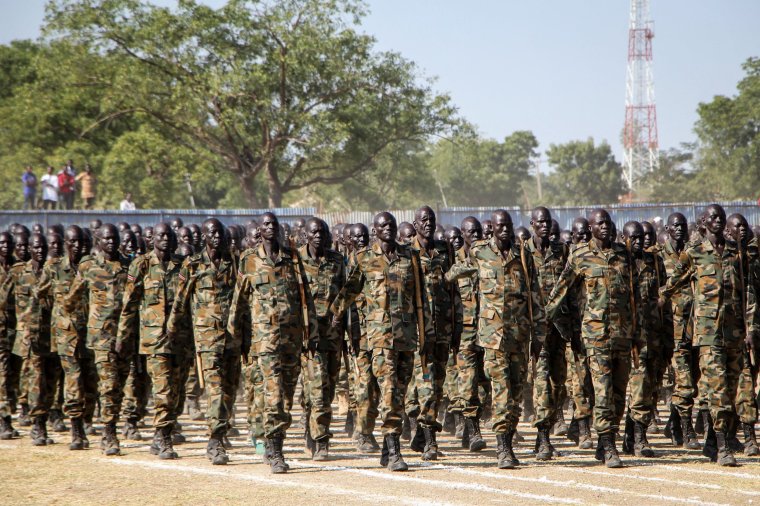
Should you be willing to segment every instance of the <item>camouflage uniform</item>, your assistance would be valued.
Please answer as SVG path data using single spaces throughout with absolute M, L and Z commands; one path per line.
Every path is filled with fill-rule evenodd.
M 534 387 L 534 405 L 535 415 L 534 426 L 550 428 L 554 424 L 567 396 L 565 385 L 568 366 L 566 356 L 567 343 L 550 320 L 547 324 L 547 332 L 546 341 L 535 364 Z M 532 239 L 525 242 L 525 250 L 532 256 L 533 264 L 536 268 L 539 281 L 539 293 L 541 304 L 545 305 L 547 297 L 553 290 L 563 271 L 567 257 L 566 247 L 560 243 L 551 242 L 543 255 Z M 568 319 L 568 312 L 565 308 L 560 317 Z
M 672 275 L 661 292 L 664 297 L 669 298 L 694 278 L 694 331 L 693 344 L 699 348 L 699 366 L 705 387 L 705 394 L 716 432 L 726 433 L 733 411 L 739 378 L 744 362 L 743 344 L 746 331 L 742 305 L 745 295 L 754 303 L 754 288 L 751 283 L 745 287 L 747 294 L 741 293 L 740 271 L 738 250 L 735 243 L 726 242 L 723 253 L 719 255 L 715 248 L 707 238 L 700 243 L 685 250 L 680 256 Z M 750 309 L 747 314 L 754 315 L 754 310 Z
M 0 295 L 4 302 L 0 304 L 0 417 L 5 418 L 10 417 L 15 406 L 13 378 L 11 359 L 11 353 L 15 340 L 16 325 L 15 312 L 13 305 L 13 300 L 6 295 Z M 0 265 L 0 289 L 5 285 L 6 281 L 10 274 L 11 265 L 6 266 Z M 6 290 L 10 288 L 9 285 Z
M 182 374 L 185 364 L 186 350 L 190 337 L 190 329 L 186 326 L 177 329 L 170 336 L 167 332 L 167 324 L 174 301 L 179 280 L 180 259 L 172 257 L 165 264 L 154 251 L 139 257 L 131 263 L 123 296 L 123 306 L 119 323 L 119 331 L 117 340 L 129 349 L 138 348 L 138 353 L 146 357 L 146 373 L 151 377 L 155 415 L 154 420 L 154 427 L 158 429 L 168 426 L 173 427 L 178 417 L 179 395 Z
M 505 258 L 497 247 L 495 237 L 489 240 L 476 242 L 471 248 L 469 263 L 457 263 L 450 272 L 448 278 L 472 277 L 477 271 L 479 308 L 478 319 L 477 344 L 485 349 L 485 371 L 492 385 L 493 404 L 492 429 L 497 435 L 514 433 L 520 418 L 523 387 L 527 374 L 529 350 L 532 338 L 535 346 L 544 342 L 546 335 L 546 319 L 540 300 L 539 281 L 530 253 L 513 244 Z M 528 304 L 532 305 L 532 323 L 530 318 L 531 312 Z M 527 297 L 530 289 L 532 300 Z M 523 266 L 523 258 L 527 272 Z
M 106 424 L 114 424 L 118 422 L 124 395 L 124 386 L 129 374 L 130 360 L 114 352 L 119 320 L 122 308 L 122 294 L 126 285 L 129 260 L 120 255 L 113 261 L 100 254 L 82 258 L 69 292 L 63 299 L 63 308 L 65 312 L 71 314 L 77 311 L 87 301 L 88 306 L 87 339 L 87 347 L 94 351 L 95 363 L 99 378 L 99 390 L 101 405 L 101 419 Z
M 86 423 L 92 423 L 93 414 L 97 403 L 98 389 L 98 375 L 94 362 L 94 353 L 86 347 L 87 325 L 87 304 L 81 303 L 71 312 L 64 310 L 64 299 L 70 290 L 77 270 L 68 257 L 53 258 L 46 263 L 37 290 L 37 296 L 41 299 L 48 299 L 51 306 L 51 327 L 52 346 L 60 357 L 65 379 L 64 395 L 65 399 L 63 408 L 66 415 L 72 419 L 82 418 Z
M 415 270 L 414 263 L 419 261 L 418 253 L 407 245 L 398 244 L 394 255 L 389 259 L 383 252 L 378 242 L 370 247 L 355 253 L 355 264 L 350 266 L 345 285 L 331 307 L 332 313 L 341 316 L 348 310 L 353 302 L 363 295 L 365 325 L 361 331 L 366 332 L 368 357 L 371 356 L 371 368 L 380 389 L 379 409 L 383 435 L 401 434 L 404 398 L 414 370 L 414 353 L 418 344 L 417 306 L 415 300 L 415 283 L 424 283 L 421 267 Z M 427 303 L 425 290 L 420 286 L 425 337 L 435 343 L 435 334 L 430 318 L 430 307 Z M 364 359 L 360 357 L 358 361 L 361 370 Z
M 751 350 L 743 346 L 743 364 L 737 386 L 737 394 L 735 402 L 736 412 L 740 422 L 754 427 L 758 417 L 757 393 L 756 389 L 757 369 L 752 367 L 750 357 Z M 760 255 L 757 238 L 753 238 L 742 252 L 743 270 L 745 278 L 745 288 L 752 284 L 752 291 L 756 298 L 760 292 Z M 756 364 L 760 357 L 754 356 Z M 753 305 L 752 301 L 748 301 L 749 305 Z
M 260 245 L 255 253 L 246 258 L 246 273 L 241 272 L 233 297 L 228 326 L 229 332 L 238 340 L 244 339 L 243 330 L 250 327 L 250 355 L 258 364 L 263 378 L 264 402 L 263 424 L 266 437 L 284 436 L 292 421 L 290 413 L 300 370 L 300 356 L 304 342 L 304 323 L 298 277 L 301 276 L 307 298 L 309 335 L 307 341 L 317 342 L 318 331 L 313 302 L 310 297 L 309 286 L 304 274 L 298 267 L 297 251 L 281 246 L 277 257 L 273 260 L 265 253 L 264 246 Z
M 628 253 L 624 246 L 613 242 L 610 249 L 603 250 L 592 240 L 577 247 L 571 254 L 559 280 L 549 298 L 546 309 L 549 319 L 560 318 L 562 304 L 565 299 L 571 297 L 579 282 L 584 293 L 582 327 L 581 332 L 594 389 L 594 427 L 598 435 L 616 434 L 625 408 L 626 392 L 631 364 L 632 310 L 632 296 L 629 286 L 633 274 L 630 269 Z
M 414 382 L 410 385 L 406 401 L 406 411 L 409 417 L 416 417 L 419 425 L 439 432 L 442 428 L 437 419 L 440 404 L 442 400 L 444 383 L 446 379 L 448 358 L 454 329 L 454 311 L 450 288 L 444 277 L 451 264 L 445 242 L 434 242 L 431 254 L 420 245 L 419 237 L 415 236 L 410 245 L 418 253 L 424 278 L 425 292 L 435 336 L 434 340 L 425 342 L 426 350 L 418 350 L 415 356 Z M 428 377 L 424 377 L 420 354 L 427 353 Z
M 236 391 L 240 377 L 241 340 L 233 337 L 227 330 L 230 306 L 238 272 L 231 256 L 226 254 L 216 267 L 205 249 L 202 253 L 185 259 L 178 274 L 179 282 L 167 329 L 170 335 L 183 332 L 191 322 L 195 347 L 204 379 L 208 402 L 206 417 L 210 434 L 223 436 L 229 427 Z
M 301 356 L 304 385 L 304 404 L 310 415 L 310 434 L 316 441 L 333 436 L 329 430 L 332 417 L 331 405 L 334 397 L 341 356 L 342 336 L 339 330 L 332 327 L 329 307 L 337 296 L 345 281 L 345 263 L 341 254 L 331 250 L 326 250 L 323 258 L 316 260 L 309 256 L 308 246 L 304 245 L 298 250 L 300 255 L 317 318 L 317 329 L 319 341 L 315 350 Z

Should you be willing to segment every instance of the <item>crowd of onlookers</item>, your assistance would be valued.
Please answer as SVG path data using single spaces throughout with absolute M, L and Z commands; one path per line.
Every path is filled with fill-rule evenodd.
M 56 173 L 54 167 L 48 166 L 44 175 L 39 180 L 31 166 L 27 166 L 21 177 L 24 198 L 23 209 L 28 210 L 42 209 L 47 210 L 71 210 L 75 208 L 75 196 L 78 192 L 79 198 L 77 207 L 83 209 L 93 209 L 95 204 L 97 180 L 89 164 L 85 164 L 84 171 L 78 173 L 73 164 L 72 160 L 68 160 L 65 166 Z M 135 210 L 135 205 L 131 199 L 131 195 L 127 194 L 120 206 L 121 210 Z

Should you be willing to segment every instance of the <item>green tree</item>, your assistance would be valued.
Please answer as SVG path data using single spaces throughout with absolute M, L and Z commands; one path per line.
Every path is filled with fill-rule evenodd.
M 641 201 L 648 202 L 685 202 L 704 199 L 703 195 L 695 191 L 694 184 L 696 174 L 693 165 L 694 156 L 693 152 L 695 145 L 685 145 L 680 149 L 675 148 L 660 152 L 659 159 L 659 168 L 645 177 L 641 183 L 641 187 L 638 195 Z
M 543 193 L 547 203 L 555 205 L 577 205 L 593 203 L 605 204 L 616 203 L 619 196 L 625 192 L 621 164 L 615 159 L 610 146 L 605 142 L 595 146 L 593 138 L 583 141 L 573 141 L 563 144 L 552 144 L 546 152 L 549 164 L 554 170 L 547 178 L 547 188 Z
M 261 207 L 260 187 L 263 182 L 269 206 L 280 207 L 286 194 L 316 184 L 333 185 L 375 170 L 382 154 L 396 143 L 419 141 L 441 133 L 453 124 L 454 110 L 446 96 L 436 95 L 412 63 L 395 53 L 374 51 L 375 39 L 356 31 L 365 8 L 358 0 L 231 0 L 217 11 L 192 0 L 181 0 L 175 9 L 158 7 L 135 0 L 54 0 L 49 3 L 46 32 L 52 40 L 63 39 L 109 59 L 111 67 L 91 78 L 108 86 L 102 108 L 91 128 L 101 127 L 123 116 L 144 118 L 167 137 L 196 151 L 196 156 L 223 161 L 218 167 L 236 178 L 250 206 Z

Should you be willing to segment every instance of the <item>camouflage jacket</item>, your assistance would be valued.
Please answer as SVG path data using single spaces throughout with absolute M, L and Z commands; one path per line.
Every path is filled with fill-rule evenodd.
M 0 292 L 0 299 L 6 301 L 0 305 L 0 351 L 11 351 L 15 340 L 16 324 L 15 311 L 13 307 L 14 303 L 12 297 L 4 296 Z M 0 291 L 10 274 L 12 263 L 7 266 L 0 265 Z
M 570 256 L 559 280 L 548 299 L 546 310 L 551 319 L 559 316 L 563 302 L 568 296 L 572 297 L 579 287 L 585 295 L 582 305 L 582 323 L 581 334 L 586 349 L 601 348 L 609 348 L 621 351 L 627 351 L 631 348 L 633 325 L 633 295 L 629 286 L 636 284 L 635 274 L 630 268 L 628 253 L 624 245 L 613 242 L 608 250 L 599 249 L 594 239 L 575 248 Z
M 477 338 L 478 298 L 478 271 L 473 269 L 469 275 L 462 275 L 454 278 L 456 273 L 468 265 L 469 259 L 464 250 L 460 249 L 457 253 L 455 263 L 445 275 L 447 281 L 456 283 L 457 296 L 455 303 L 456 320 L 460 335 L 459 349 L 476 347 Z
M 551 242 L 543 255 L 535 244 L 534 237 L 524 243 L 526 251 L 531 254 L 533 262 L 538 274 L 540 293 L 540 299 L 542 306 L 546 305 L 547 299 L 553 290 L 563 271 L 568 257 L 568 248 L 561 242 Z M 566 340 L 570 339 L 570 329 L 572 325 L 572 320 L 567 302 L 565 301 L 559 315 L 547 324 L 547 332 L 557 332 L 557 328 L 563 330 L 559 334 Z
M 740 276 L 739 252 L 735 243 L 727 241 L 721 256 L 709 240 L 705 239 L 700 243 L 682 252 L 666 285 L 661 290 L 661 295 L 666 298 L 670 298 L 693 280 L 693 304 L 694 326 L 693 345 L 698 346 L 723 346 L 738 347 L 742 345 L 746 330 L 745 321 L 750 322 L 752 332 L 758 327 L 752 323 L 755 317 L 755 297 L 753 283 L 744 283 Z
M 369 351 L 369 347 L 366 329 L 366 321 L 367 317 L 366 310 L 367 306 L 363 291 L 357 297 L 346 312 L 344 318 L 345 336 L 346 340 L 350 340 L 352 345 L 355 347 L 354 351 L 362 350 Z M 356 250 L 348 258 L 346 262 L 348 272 L 356 262 Z
M 381 348 L 402 351 L 415 351 L 419 343 L 419 331 L 415 287 L 415 283 L 419 283 L 425 343 L 435 343 L 435 334 L 428 306 L 421 265 L 415 272 L 414 263 L 419 264 L 419 257 L 416 251 L 408 245 L 398 244 L 395 253 L 390 259 L 383 253 L 380 245 L 377 241 L 372 246 L 356 252 L 354 264 L 350 266 L 345 285 L 331 307 L 331 311 L 335 314 L 341 316 L 361 294 L 364 298 L 365 330 L 369 349 Z
M 330 306 L 337 296 L 345 281 L 346 271 L 344 257 L 338 252 L 331 250 L 326 250 L 323 258 L 318 261 L 309 256 L 307 245 L 303 245 L 298 250 L 303 266 L 314 307 L 318 324 L 319 349 L 325 351 L 338 351 L 341 346 L 341 337 L 340 330 L 331 326 L 332 314 L 329 310 Z
M 137 342 L 137 329 L 139 329 L 139 354 L 187 354 L 188 348 L 192 350 L 190 329 L 186 318 L 180 321 L 186 325 L 180 325 L 170 337 L 167 330 L 169 320 L 178 289 L 181 259 L 174 255 L 165 265 L 153 250 L 133 261 L 130 265 L 123 297 L 123 306 L 120 320 L 117 340 L 126 344 L 127 349 L 134 350 Z
M 227 332 L 231 304 L 238 273 L 232 256 L 228 254 L 221 259 L 218 267 L 212 262 L 205 247 L 202 252 L 184 260 L 177 276 L 179 281 L 167 327 L 167 331 L 170 335 L 184 332 L 188 325 L 192 325 L 195 351 L 223 353 L 225 349 L 239 351 L 242 343 Z
M 450 283 L 445 280 L 445 275 L 454 261 L 449 258 L 448 248 L 445 242 L 435 241 L 431 254 L 420 245 L 419 237 L 415 236 L 412 240 L 410 246 L 416 250 L 420 259 L 420 265 L 423 272 L 426 296 L 432 321 L 433 328 L 435 332 L 435 343 L 451 344 L 455 328 L 453 292 Z
M 69 293 L 63 298 L 63 309 L 70 314 L 78 310 L 86 299 L 88 305 L 87 342 L 87 347 L 94 350 L 113 351 L 117 335 L 119 318 L 122 310 L 122 295 L 126 284 L 129 263 L 128 259 L 120 255 L 113 261 L 106 259 L 102 252 L 94 255 L 83 258 L 80 263 Z
M 669 349 L 673 349 L 672 316 L 669 307 L 658 308 L 657 303 L 659 296 L 658 290 L 665 285 L 667 278 L 666 270 L 663 260 L 649 249 L 633 260 L 636 266 L 635 276 L 638 281 L 634 288 L 636 292 L 637 326 L 634 338 L 639 340 L 637 344 L 640 347 L 644 345 L 655 348 L 665 347 Z
M 18 262 L 13 265 L 4 283 L 4 287 L 0 289 L 0 306 L 5 306 L 10 310 L 14 311 L 16 320 L 16 334 L 12 352 L 16 355 L 23 357 L 27 357 L 33 352 L 38 355 L 46 355 L 51 352 L 50 329 L 51 305 L 47 299 L 37 299 L 35 291 L 42 274 L 42 265 L 39 271 L 35 271 L 32 260 L 25 262 Z
M 678 290 L 673 292 L 670 298 L 671 303 L 670 307 L 673 323 L 673 335 L 674 343 L 679 344 L 688 341 L 684 344 L 691 345 L 691 339 L 686 331 L 688 322 L 692 312 L 693 298 L 691 283 L 683 284 Z M 680 255 L 676 250 L 670 239 L 664 243 L 660 250 L 659 254 L 663 261 L 665 267 L 667 278 L 672 277 L 679 260 Z
M 235 288 L 231 306 L 228 329 L 237 342 L 247 338 L 242 333 L 250 324 L 250 351 L 255 354 L 275 353 L 285 348 L 294 348 L 301 349 L 305 340 L 310 347 L 316 345 L 318 338 L 318 326 L 309 284 L 297 251 L 281 245 L 277 257 L 273 260 L 266 253 L 263 245 L 259 245 L 255 253 L 246 257 L 246 272 L 241 272 Z M 305 301 L 301 300 L 299 277 L 304 289 Z M 303 301 L 306 304 L 308 322 L 305 323 Z M 304 334 L 308 327 L 308 335 Z
M 37 289 L 37 297 L 41 299 L 48 299 L 51 309 L 51 329 L 53 342 L 51 347 L 61 356 L 76 356 L 84 346 L 87 334 L 87 305 L 86 300 L 80 300 L 74 310 L 69 312 L 64 309 L 64 299 L 70 291 L 77 272 L 77 267 L 72 265 L 68 256 L 47 260 Z
M 546 335 L 546 320 L 544 310 L 540 300 L 539 280 L 531 256 L 515 243 L 504 258 L 496 246 L 496 242 L 493 238 L 487 241 L 480 241 L 472 245 L 468 263 L 457 263 L 450 272 L 449 278 L 470 277 L 476 271 L 478 279 L 478 296 L 479 304 L 477 344 L 485 348 L 513 352 L 527 352 L 531 339 L 544 343 Z M 523 254 L 525 262 L 525 269 L 523 265 Z

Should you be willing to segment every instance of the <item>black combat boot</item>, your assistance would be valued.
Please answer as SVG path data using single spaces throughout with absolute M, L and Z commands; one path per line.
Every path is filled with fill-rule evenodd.
M 216 433 L 211 435 L 206 448 L 206 455 L 213 465 L 225 465 L 229 462 L 229 458 L 224 447 L 222 442 L 223 434 L 221 433 Z
M 411 441 L 410 446 L 411 450 L 418 452 L 424 452 L 425 442 L 424 430 L 422 426 L 415 422 L 415 429 L 414 436 Z M 410 422 L 412 419 L 410 416 Z
M 0 440 L 9 440 L 13 438 L 13 428 L 11 424 L 11 416 L 7 416 L 3 417 L 0 417 Z
M 625 419 L 624 434 L 622 442 L 622 450 L 625 454 L 632 455 L 634 454 L 635 440 L 634 431 L 635 433 L 635 423 L 631 417 L 629 412 Z
M 159 459 L 166 460 L 172 460 L 178 458 L 178 454 L 174 451 L 173 446 L 172 432 L 173 428 L 171 424 L 160 428 L 161 436 L 161 446 L 159 456 L 158 454 Z
M 69 428 L 65 425 L 64 418 L 62 411 L 55 409 L 50 410 L 49 420 L 53 431 L 63 433 L 69 431 Z
M 186 437 L 182 433 L 182 425 L 177 421 L 174 425 L 172 429 L 172 434 L 171 432 L 173 444 L 181 444 L 186 442 Z M 225 435 L 225 439 L 227 435 L 232 436 L 230 432 L 232 428 L 228 428 L 227 432 Z M 227 448 L 231 448 L 230 444 Z
M 349 410 L 347 414 L 344 429 L 346 434 L 348 438 L 353 438 L 354 431 L 355 427 L 355 413 L 353 410 Z
M 713 422 L 710 414 L 708 410 L 700 410 L 699 413 L 702 418 L 705 436 L 704 439 L 704 444 L 702 450 L 703 455 L 708 457 L 713 462 L 717 462 L 718 456 L 718 452 L 716 436 L 713 426 Z
M 737 435 L 737 431 L 739 427 L 740 422 L 735 414 L 733 414 L 729 417 L 728 428 L 726 434 L 726 440 L 727 444 L 734 453 L 744 451 L 744 445 L 738 440 Z
M 131 418 L 126 420 L 124 427 L 122 431 L 123 437 L 127 440 L 142 441 L 142 436 L 137 426 L 138 419 Z
M 578 428 L 579 436 L 578 445 L 580 449 L 591 449 L 593 446 L 593 442 L 591 437 L 590 424 L 590 417 L 586 417 L 577 420 L 578 424 Z
M 683 436 L 683 448 L 691 450 L 698 450 L 702 448 L 702 444 L 698 441 L 698 437 L 692 424 L 691 410 L 687 415 L 681 416 L 680 419 Z
M 745 442 L 744 443 L 744 454 L 747 456 L 756 456 L 760 455 L 760 449 L 757 444 L 756 435 L 753 423 L 742 423 L 742 427 L 744 435 Z
M 669 417 L 664 428 L 664 433 L 665 437 L 670 438 L 672 445 L 676 447 L 680 447 L 684 445 L 684 436 L 681 422 L 680 415 L 675 406 L 671 405 Z
M 544 423 L 537 427 L 537 435 L 535 447 L 535 456 L 538 461 L 547 461 L 552 459 L 552 453 L 549 440 L 550 440 L 548 423 Z
M 567 434 L 565 435 L 568 440 L 573 441 L 576 445 L 579 444 L 580 439 L 579 428 L 579 422 L 577 418 L 573 418 L 568 426 Z
M 478 417 L 465 419 L 466 431 L 468 435 L 469 443 L 468 447 L 471 452 L 479 452 L 486 448 L 487 445 L 485 440 L 482 436 L 480 429 L 480 421 Z
M 200 421 L 205 419 L 204 415 L 201 409 L 198 399 L 195 397 L 191 398 L 186 398 L 188 409 L 188 414 L 190 419 L 196 421 Z
M 362 453 L 376 453 L 380 448 L 372 434 L 359 434 L 359 435 L 356 441 L 357 449 Z
M 453 413 L 450 413 L 447 409 L 444 410 L 443 423 L 443 430 L 451 435 L 456 435 L 456 419 Z
M 116 422 L 112 422 L 104 425 L 103 434 L 103 439 L 101 445 L 106 456 L 116 456 L 120 455 L 120 446 L 119 441 L 116 435 Z
M 305 451 L 308 455 L 313 456 L 316 450 L 316 443 L 311 434 L 310 428 L 310 424 L 307 420 L 307 425 L 304 431 Z
M 389 460 L 389 452 L 388 437 L 383 436 L 383 445 L 381 451 L 380 465 L 387 468 Z
M 422 454 L 422 460 L 428 461 L 433 460 L 437 460 L 438 456 L 438 447 L 436 439 L 436 432 L 434 427 L 423 427 L 424 441 L 424 446 Z
M 160 428 L 156 428 L 152 440 L 151 444 L 149 448 L 149 452 L 153 455 L 157 456 L 161 453 L 162 437 Z
M 284 438 L 282 434 L 278 433 L 267 439 L 268 439 L 271 451 L 269 458 L 270 469 L 272 474 L 282 474 L 287 472 L 288 468 L 285 464 L 283 453 L 283 446 Z
M 71 424 L 71 442 L 69 446 L 69 450 L 82 450 L 85 448 L 84 443 L 85 436 L 84 435 L 84 429 L 83 422 L 81 418 L 74 418 L 70 420 Z
M 704 419 L 700 412 L 704 411 L 700 409 L 698 412 L 694 426 L 695 433 L 698 435 L 703 435 L 705 434 L 705 430 Z
M 406 441 L 411 441 L 412 433 L 410 419 L 406 413 L 403 413 L 402 418 L 402 427 L 401 438 Z
M 614 432 L 605 434 L 599 436 L 600 442 L 602 449 L 602 454 L 606 467 L 611 468 L 618 468 L 623 467 L 622 461 L 620 460 L 615 443 L 615 438 L 616 434 Z
M 564 411 L 561 409 L 557 409 L 557 418 L 553 428 L 553 433 L 557 436 L 563 436 L 567 435 L 568 431 L 568 426 L 565 421 L 564 416 Z
M 646 425 L 641 422 L 634 422 L 634 446 L 633 448 L 635 457 L 641 457 L 652 458 L 656 456 L 650 445 L 647 438 L 647 434 Z
M 509 432 L 496 435 L 497 443 L 497 465 L 499 469 L 514 469 L 519 463 L 513 453 L 512 446 L 514 431 Z
M 38 446 L 44 446 L 48 444 L 48 439 L 46 421 L 47 423 L 47 416 L 42 415 L 34 417 L 33 425 L 31 431 L 32 441 L 33 445 Z
M 721 466 L 734 467 L 738 465 L 732 451 L 727 442 L 726 431 L 715 431 L 715 435 L 717 446 L 717 463 Z
M 455 433 L 454 435 L 456 439 L 463 440 L 464 436 L 465 428 L 465 419 L 461 413 L 454 413 L 455 425 Z
M 384 444 L 384 452 L 387 447 L 386 465 L 388 470 L 396 472 L 401 471 L 407 471 L 408 467 L 401 454 L 399 434 L 392 434 L 394 433 L 385 435 Z
M 20 427 L 28 427 L 32 426 L 32 421 L 29 415 L 29 405 L 25 403 L 20 405 L 20 412 L 18 418 L 18 423 Z
M 328 436 L 316 441 L 315 451 L 312 457 L 312 461 L 325 461 L 329 460 L 329 440 Z

